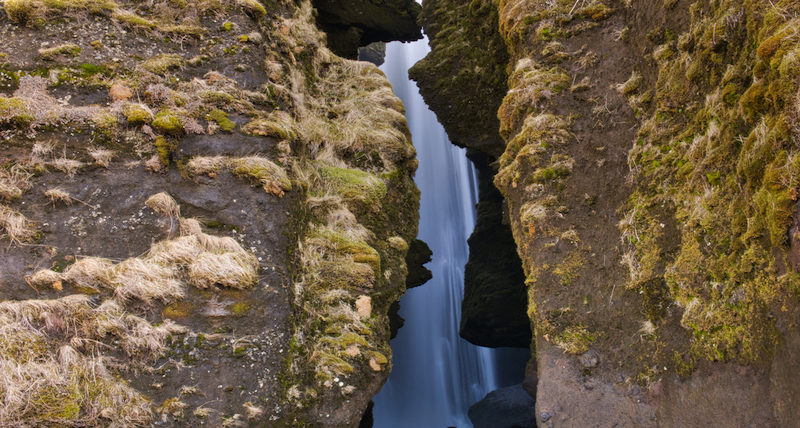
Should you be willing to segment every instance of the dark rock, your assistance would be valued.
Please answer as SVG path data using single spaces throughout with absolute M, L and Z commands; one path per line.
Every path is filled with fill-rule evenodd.
M 419 286 L 429 281 L 432 277 L 432 272 L 423 265 L 431 261 L 432 252 L 426 243 L 418 239 L 409 242 L 409 248 L 406 257 L 406 262 L 408 269 L 408 274 L 406 280 L 406 287 L 411 288 Z
M 385 42 L 375 42 L 363 47 L 358 48 L 358 59 L 361 61 L 367 61 L 379 66 L 383 64 L 385 60 L 386 48 Z
M 320 28 L 327 33 L 328 47 L 338 55 L 353 59 L 358 58 L 358 47 L 368 45 L 373 42 L 406 41 L 413 41 L 422 38 L 422 33 L 417 21 L 417 17 L 422 7 L 413 0 L 352 0 L 348 1 L 334 0 L 313 0 L 312 3 L 318 12 L 317 23 Z
M 388 315 L 390 327 L 390 339 L 394 339 L 397 335 L 398 331 L 404 324 L 404 319 L 399 315 L 399 311 L 400 307 L 399 300 L 390 305 L 387 316 Z
M 506 68 L 509 61 L 505 43 L 498 32 L 498 18 L 497 11 L 491 0 L 441 0 L 424 2 L 421 20 L 430 40 L 431 52 L 409 70 L 410 77 L 417 82 L 423 97 L 444 127 L 451 141 L 458 146 L 472 148 L 499 158 L 505 148 L 505 144 L 499 133 L 498 109 L 507 91 L 507 79 Z
M 593 368 L 599 365 L 600 361 L 600 356 L 595 350 L 590 350 L 580 356 L 579 360 L 582 366 L 587 369 Z
M 372 428 L 374 423 L 373 413 L 374 403 L 373 401 L 370 401 L 359 424 L 359 428 Z
M 523 388 L 520 383 L 509 387 L 503 388 L 490 392 L 480 401 L 470 407 L 468 413 L 469 417 L 475 428 L 536 427 L 534 400 Z
M 531 338 L 530 322 L 527 316 L 527 298 L 524 275 L 510 228 L 503 221 L 503 199 L 492 183 L 493 171 L 489 168 L 486 157 L 471 151 L 470 156 L 478 167 L 479 195 L 480 201 L 477 207 L 477 224 L 472 236 L 468 239 L 470 254 L 465 270 L 465 289 L 463 303 L 460 336 L 478 346 L 497 347 L 529 347 Z

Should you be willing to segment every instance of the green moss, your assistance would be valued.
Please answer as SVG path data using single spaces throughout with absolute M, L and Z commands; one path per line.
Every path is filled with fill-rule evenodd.
M 66 43 L 54 47 L 48 48 L 39 49 L 38 53 L 41 58 L 45 60 L 53 60 L 60 56 L 72 57 L 76 57 L 81 53 L 82 49 L 81 47 L 75 44 L 71 43 Z
M 381 262 L 380 255 L 375 249 L 364 242 L 352 239 L 340 232 L 328 229 L 318 229 L 309 234 L 310 242 L 328 249 L 336 254 L 350 256 L 354 262 L 361 263 L 365 263 L 371 266 L 376 277 L 380 276 L 381 270 Z
M 195 25 L 185 24 L 171 24 L 169 25 L 158 25 L 155 30 L 165 33 L 169 33 L 181 35 L 187 35 L 197 37 L 199 38 L 209 32 L 205 27 Z
M 292 190 L 292 185 L 284 169 L 267 159 L 258 157 L 237 158 L 230 162 L 235 175 L 252 179 L 263 185 L 265 191 L 280 196 L 284 193 L 282 192 Z
M 20 24 L 25 24 L 31 21 L 34 16 L 35 16 L 38 9 L 37 3 L 32 0 L 6 0 L 3 5 L 7 15 L 11 21 Z
M 155 22 L 145 18 L 133 12 L 122 10 L 117 10 L 112 14 L 113 18 L 126 24 L 132 25 L 132 26 L 150 29 L 154 28 L 157 24 Z
M 364 201 L 372 205 L 378 206 L 387 193 L 387 188 L 383 181 L 374 175 L 367 172 L 355 169 L 332 167 L 334 166 L 321 165 L 318 169 L 320 175 L 327 185 L 331 187 L 335 192 L 345 199 L 350 200 Z
M 589 345 L 596 340 L 596 335 L 592 333 L 585 327 L 581 325 L 577 325 L 568 327 L 554 339 L 555 343 L 567 353 L 579 355 L 589 351 Z
M 169 167 L 171 156 L 173 151 L 177 149 L 177 143 L 159 135 L 156 138 L 154 145 L 156 149 L 159 158 L 162 164 Z
M 213 121 L 217 123 L 222 131 L 229 132 L 233 131 L 237 125 L 231 120 L 230 121 L 228 114 L 223 111 L 219 109 L 213 109 L 208 115 L 208 119 Z
M 267 12 L 265 8 L 259 0 L 243 0 L 238 3 L 244 8 L 246 12 L 252 16 L 257 19 L 261 19 L 265 16 Z
M 339 348 L 343 350 L 348 347 L 352 345 L 360 345 L 365 347 L 369 347 L 369 343 L 360 335 L 356 333 L 350 332 L 346 332 L 342 334 L 337 336 L 328 336 L 323 338 L 322 342 Z
M 231 22 L 224 22 L 221 27 L 222 30 L 225 31 L 229 31 L 233 30 L 234 26 L 235 25 Z
M 92 118 L 92 122 L 97 129 L 103 131 L 113 131 L 117 126 L 119 122 L 116 115 L 109 113 L 100 113 Z
M 152 122 L 152 126 L 156 129 L 164 133 L 175 136 L 180 136 L 183 132 L 183 127 L 179 117 L 173 112 L 167 109 L 161 111 L 157 114 Z
M 141 64 L 143 68 L 153 73 L 163 75 L 168 71 L 180 68 L 184 62 L 183 58 L 179 55 L 175 54 L 161 54 L 150 58 Z
M 286 114 L 282 112 L 272 114 L 269 119 L 257 119 L 250 122 L 243 127 L 243 132 L 253 135 L 277 138 L 287 140 L 298 140 L 297 132 L 295 128 L 294 121 Z
M 235 103 L 235 98 L 231 95 L 226 92 L 213 90 L 207 90 L 199 93 L 199 95 L 203 100 L 205 102 L 215 105 L 229 105 Z
M 230 310 L 234 315 L 241 316 L 245 315 L 250 311 L 251 307 L 250 303 L 244 302 L 238 302 L 230 306 Z
M 587 6 L 582 8 L 577 11 L 577 15 L 587 19 L 598 21 L 606 19 L 613 13 L 613 9 L 600 2 L 594 2 Z
M 353 367 L 341 357 L 328 352 L 318 352 L 316 356 L 317 364 L 331 371 L 336 374 L 346 374 L 353 373 L 354 371 Z M 323 373 L 318 372 L 318 376 L 324 379 L 328 377 Z
M 556 179 L 565 177 L 571 174 L 571 170 L 567 166 L 563 165 L 556 165 L 556 166 L 544 168 L 540 168 L 535 171 L 532 176 L 532 180 L 535 182 L 543 182 Z
M 132 103 L 126 105 L 123 110 L 123 114 L 125 115 L 126 119 L 129 124 L 137 124 L 148 123 L 154 119 L 152 112 L 145 106 L 141 104 Z
M 33 118 L 24 101 L 16 97 L 8 98 L 0 96 L 0 123 L 9 122 L 19 126 L 25 126 L 32 122 Z

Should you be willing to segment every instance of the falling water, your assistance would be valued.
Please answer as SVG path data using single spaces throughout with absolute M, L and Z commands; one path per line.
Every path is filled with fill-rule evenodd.
M 422 99 L 414 82 L 408 79 L 407 69 L 427 54 L 429 48 L 426 39 L 411 44 L 392 42 L 387 47 L 386 62 L 382 67 L 397 94 L 405 104 L 409 125 L 420 162 L 415 181 L 421 192 L 419 237 L 431 247 L 434 256 L 429 266 L 434 278 L 423 286 L 409 290 L 401 301 L 400 315 L 407 321 L 393 341 L 393 370 L 385 386 L 375 398 L 374 416 L 376 428 L 402 427 L 441 428 L 450 426 L 471 427 L 467 414 L 469 406 L 497 387 L 494 350 L 475 346 L 458 336 L 464 278 L 464 266 L 468 257 L 467 239 L 475 225 L 475 205 L 477 197 L 476 174 L 463 149 L 459 149 L 449 142 L 444 130 Z

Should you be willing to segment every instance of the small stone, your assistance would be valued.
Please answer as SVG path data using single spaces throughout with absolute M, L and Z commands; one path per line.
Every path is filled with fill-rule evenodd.
M 543 422 L 547 422 L 552 416 L 551 414 L 545 411 L 540 414 L 541 421 Z
M 590 350 L 579 356 L 579 360 L 581 364 L 584 368 L 593 368 L 597 366 L 600 361 L 600 357 L 598 353 L 594 350 Z
M 260 32 L 252 32 L 247 34 L 248 40 L 253 43 L 257 44 L 262 42 L 263 41 L 263 37 Z
M 51 284 L 52 288 L 59 291 L 63 290 L 63 286 L 62 281 L 58 280 L 59 281 L 56 281 Z
M 133 96 L 131 89 L 124 85 L 119 83 L 114 83 L 109 90 L 109 95 L 113 101 L 127 100 Z
M 380 364 L 378 363 L 376 359 L 372 358 L 369 361 L 369 365 L 373 370 L 377 372 L 382 370 L 382 368 Z
M 354 345 L 350 345 L 346 348 L 346 352 L 348 356 L 353 357 L 359 356 L 361 354 L 360 350 L 357 345 L 353 344 Z
M 371 297 L 364 295 L 357 297 L 355 304 L 357 313 L 358 313 L 359 317 L 363 319 L 368 318 L 371 314 L 372 308 L 371 301 Z

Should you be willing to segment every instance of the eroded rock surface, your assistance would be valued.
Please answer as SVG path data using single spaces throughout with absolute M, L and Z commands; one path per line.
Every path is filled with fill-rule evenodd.
M 508 201 L 510 222 L 525 272 L 538 369 L 536 408 L 541 426 L 591 426 L 599 423 L 638 426 L 720 424 L 734 426 L 791 424 L 797 417 L 793 403 L 798 391 L 783 380 L 787 367 L 797 368 L 793 353 L 797 340 L 797 283 L 791 234 L 796 202 L 797 104 L 796 29 L 799 11 L 795 2 L 590 1 L 506 1 L 497 2 L 498 29 L 508 52 L 508 91 L 497 113 L 504 147 L 494 182 Z M 470 17 L 441 1 L 428 3 L 424 9 L 438 12 L 428 24 L 434 32 L 444 24 L 456 29 L 445 34 L 469 34 Z M 434 46 L 435 65 L 463 59 L 444 45 Z M 449 75 L 474 73 L 479 69 L 464 65 Z M 447 103 L 447 85 L 441 85 L 438 102 Z M 447 108 L 430 104 L 446 118 Z M 455 131 L 454 142 L 465 132 Z
M 0 364 L 7 375 L 0 384 L 6 398 L 0 413 L 0 425 L 131 425 L 290 426 L 305 425 L 354 426 L 390 372 L 388 307 L 405 291 L 407 245 L 416 236 L 418 192 L 411 179 L 416 163 L 401 105 L 381 72 L 371 64 L 341 59 L 325 46 L 323 34 L 316 28 L 311 2 L 205 1 L 36 2 L 6 1 L 0 14 L 0 141 Z

